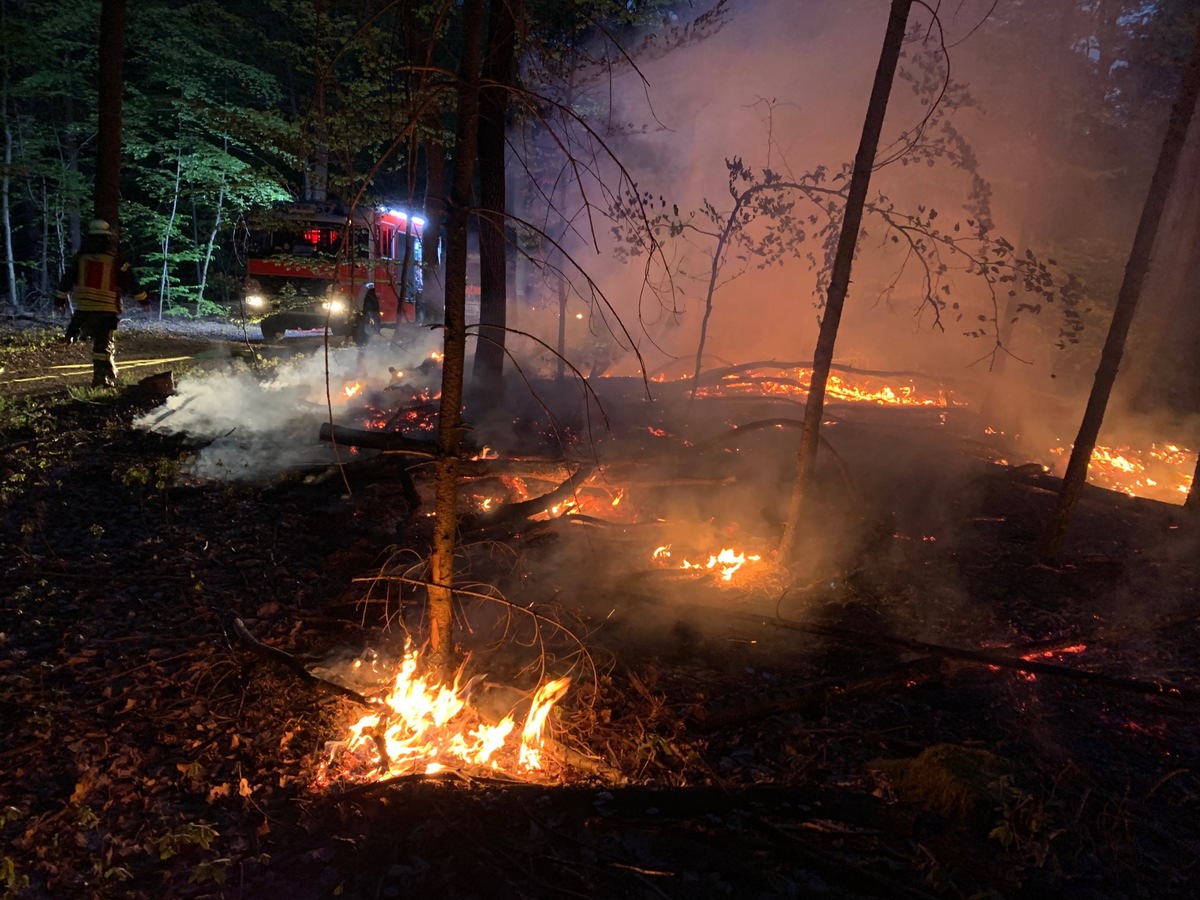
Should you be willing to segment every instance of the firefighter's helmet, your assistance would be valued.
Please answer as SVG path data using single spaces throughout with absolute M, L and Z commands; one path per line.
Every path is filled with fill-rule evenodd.
M 88 232 L 89 235 L 97 235 L 112 236 L 113 232 L 108 222 L 102 219 L 94 219 L 89 223 Z

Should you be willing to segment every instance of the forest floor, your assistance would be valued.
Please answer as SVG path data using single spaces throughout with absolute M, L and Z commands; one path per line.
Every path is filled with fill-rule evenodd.
M 197 477 L 190 465 L 208 439 L 139 426 L 161 401 L 136 386 L 140 376 L 171 369 L 179 389 L 260 352 L 282 365 L 304 338 L 269 351 L 231 329 L 122 324 L 120 389 L 89 390 L 86 349 L 58 344 L 51 323 L 23 322 L 0 327 L 0 717 L 0 889 L 15 897 L 564 897 L 648 898 L 901 897 L 1081 898 L 1190 897 L 1200 851 L 1200 664 L 1197 524 L 1178 507 L 1089 488 L 1056 565 L 1039 564 L 1036 549 L 1057 482 L 1035 467 L 1008 466 L 926 413 L 845 410 L 831 436 L 844 468 L 815 499 L 802 560 L 785 572 L 764 551 L 761 574 L 724 584 L 707 573 L 663 568 L 650 555 L 673 523 L 747 546 L 766 526 L 729 525 L 728 491 L 761 522 L 777 524 L 792 431 L 740 452 L 692 459 L 671 477 L 631 477 L 623 495 L 635 510 L 614 525 L 595 516 L 494 530 L 464 540 L 462 579 L 488 598 L 464 606 L 461 634 L 471 667 L 519 696 L 544 670 L 576 679 L 549 723 L 558 746 L 540 779 L 519 780 L 469 768 L 369 783 L 324 765 L 360 710 L 240 639 L 234 625 L 320 674 L 371 648 L 395 648 L 407 627 L 419 632 L 420 599 L 383 576 L 427 551 L 430 485 L 423 467 L 411 470 L 422 505 L 412 509 L 396 455 L 355 453 L 343 468 L 307 466 L 253 482 Z M 659 422 L 637 407 L 626 423 L 650 441 Z M 532 634 L 522 618 L 532 609 L 565 626 Z M 640 445 L 620 457 L 642 464 L 648 452 Z

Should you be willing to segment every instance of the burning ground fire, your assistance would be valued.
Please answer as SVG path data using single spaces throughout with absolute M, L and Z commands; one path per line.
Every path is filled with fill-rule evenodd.
M 1088 475 L 1089 483 L 1125 494 L 1179 504 L 1184 502 L 1191 488 L 1197 452 L 1175 443 L 1151 443 L 1147 450 L 1126 446 L 1098 446 L 1094 449 Z M 903 383 L 885 384 L 879 376 L 863 376 L 857 379 L 830 374 L 826 389 L 828 401 L 889 406 L 946 408 L 967 406 L 944 390 L 920 390 L 911 379 Z M 811 387 L 812 368 L 792 368 L 770 373 L 760 370 L 751 370 L 724 377 L 718 384 L 700 389 L 699 396 L 717 396 L 728 393 L 806 397 Z M 1051 468 L 1061 475 L 1070 450 L 1061 445 L 1049 449 Z M 989 427 L 987 434 L 997 433 Z
M 1092 484 L 1130 495 L 1179 504 L 1184 503 L 1192 485 L 1196 452 L 1175 444 L 1151 443 L 1149 449 L 1141 450 L 1127 446 L 1111 447 L 1098 445 L 1094 448 L 1088 470 L 1088 481 Z M 1060 462 L 1054 468 L 1058 471 L 1064 470 L 1070 451 L 1066 446 L 1056 446 L 1049 451 Z
M 878 377 L 864 376 L 858 383 L 831 373 L 826 383 L 826 400 L 892 406 L 946 407 L 960 405 L 949 398 L 945 390 L 923 392 L 912 382 L 894 385 L 883 384 Z M 724 378 L 716 385 L 699 389 L 698 396 L 712 396 L 727 393 L 755 393 L 771 396 L 807 396 L 810 390 L 813 372 L 812 368 L 793 368 L 778 373 L 762 375 L 751 372 Z
M 748 563 L 753 564 L 763 561 L 760 555 L 738 552 L 731 548 L 725 548 L 715 554 L 710 554 L 704 563 L 693 563 L 685 559 L 676 567 L 683 570 L 707 570 L 718 576 L 721 581 L 727 583 L 732 582 L 734 575 Z M 668 565 L 671 558 L 671 545 L 661 545 L 653 551 L 652 559 L 663 565 Z
M 379 709 L 351 724 L 347 738 L 329 744 L 324 777 L 368 781 L 413 774 L 431 775 L 465 765 L 525 778 L 543 770 L 544 731 L 548 715 L 569 689 L 570 678 L 555 679 L 542 684 L 535 693 L 520 730 L 512 712 L 496 724 L 488 724 L 471 704 L 471 691 L 482 679 L 481 675 L 462 685 L 460 672 L 452 685 L 437 683 L 419 673 L 419 653 L 408 646 L 387 694 L 369 698 Z

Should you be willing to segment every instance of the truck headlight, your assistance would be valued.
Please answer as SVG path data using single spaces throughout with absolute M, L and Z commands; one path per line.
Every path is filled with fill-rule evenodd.
M 267 300 L 262 294 L 247 294 L 244 299 L 245 305 L 250 308 L 255 309 L 259 309 L 267 306 Z
M 321 307 L 324 310 L 333 315 L 343 315 L 347 310 L 347 305 L 345 301 L 340 299 L 331 299 L 322 302 Z

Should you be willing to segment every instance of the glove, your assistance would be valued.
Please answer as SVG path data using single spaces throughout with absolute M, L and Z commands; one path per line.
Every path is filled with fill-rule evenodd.
M 57 312 L 63 312 L 67 309 L 69 297 L 66 293 L 60 292 L 55 292 L 54 302 L 55 308 Z
M 134 298 L 142 308 L 148 308 L 151 302 L 149 296 L 145 290 L 134 295 Z

